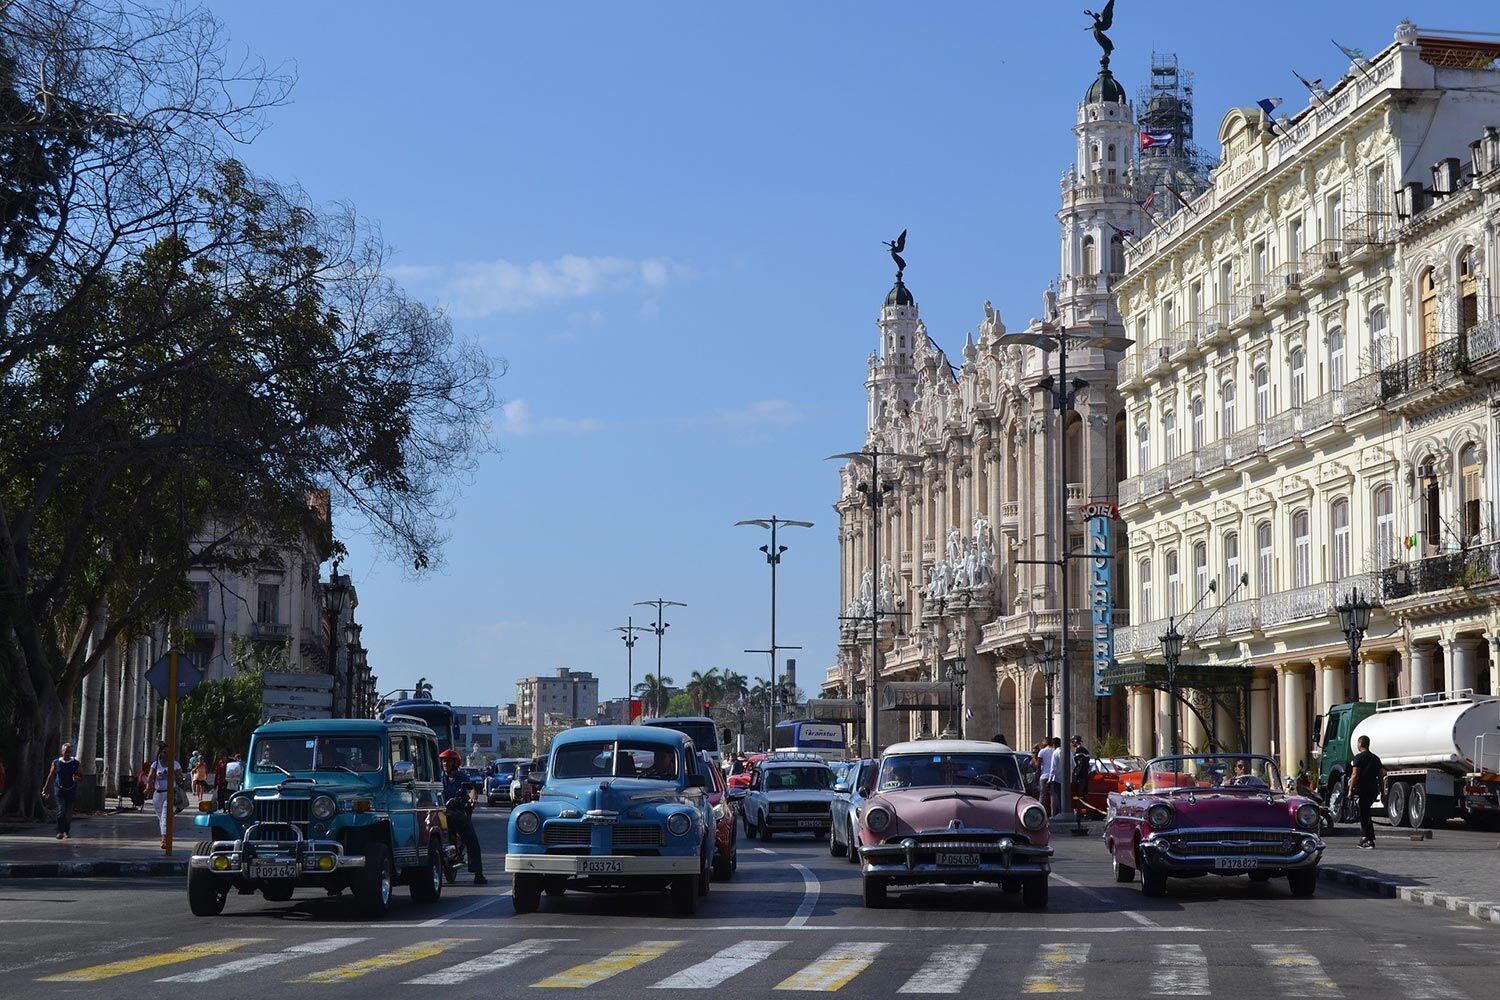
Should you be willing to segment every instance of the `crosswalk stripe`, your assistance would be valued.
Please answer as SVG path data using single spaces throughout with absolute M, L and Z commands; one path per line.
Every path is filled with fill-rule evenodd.
M 847 943 L 830 948 L 816 960 L 775 986 L 774 990 L 829 991 L 839 990 L 866 969 L 886 946 L 882 943 Z
M 94 982 L 119 976 L 224 953 L 265 939 L 249 938 L 209 942 L 166 951 L 155 952 L 133 958 L 41 977 L 39 982 Z
M 1316 997 L 1326 999 L 1342 996 L 1342 992 L 1324 970 L 1320 962 L 1304 949 L 1295 946 L 1274 944 L 1257 944 L 1252 947 L 1272 968 L 1277 985 L 1277 990 L 1282 996 L 1297 997 Z
M 1410 953 L 1405 944 L 1381 945 L 1382 951 L 1377 957 L 1382 973 L 1401 985 L 1400 994 L 1407 1000 L 1459 1000 L 1462 994 L 1438 976 L 1431 967 L 1420 961 L 1408 957 Z
M 591 986 L 657 958 L 680 945 L 682 941 L 644 941 L 634 946 L 619 949 L 591 962 L 581 964 L 532 984 L 536 988 L 583 988 Z
M 981 961 L 987 946 L 982 944 L 953 944 L 940 947 L 916 973 L 899 989 L 899 993 L 959 993 Z
M 249 957 L 157 980 L 159 982 L 182 983 L 204 983 L 243 973 L 261 969 L 311 955 L 326 954 L 368 939 L 363 937 L 346 937 L 307 942 L 279 951 Z
M 1155 955 L 1154 967 L 1151 977 L 1151 993 L 1158 995 L 1170 995 L 1207 996 L 1211 994 L 1209 983 L 1207 959 L 1200 946 L 1193 944 L 1158 944 L 1153 946 Z
M 1037 971 L 1026 977 L 1023 986 L 1024 993 L 1070 993 L 1083 991 L 1081 970 L 1088 957 L 1091 945 L 1070 943 L 1045 943 L 1036 965 Z
M 456 985 L 475 978 L 481 975 L 499 970 L 536 955 L 549 951 L 555 943 L 563 939 L 527 939 L 503 947 L 483 956 L 406 981 L 405 985 Z
M 424 959 L 434 957 L 455 946 L 473 941 L 468 938 L 446 938 L 413 944 L 384 954 L 362 959 L 329 969 L 321 970 L 291 981 L 297 983 L 332 983 L 343 982 L 363 976 L 371 972 L 394 968 Z
M 652 985 L 652 989 L 707 989 L 715 987 L 769 957 L 789 942 L 783 941 L 761 940 L 747 940 L 721 950 L 710 958 L 680 971 Z

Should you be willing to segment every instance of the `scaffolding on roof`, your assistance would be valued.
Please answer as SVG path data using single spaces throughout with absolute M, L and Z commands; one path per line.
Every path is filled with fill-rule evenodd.
M 1176 54 L 1153 52 L 1149 82 L 1137 91 L 1138 126 L 1142 135 L 1171 136 L 1166 142 L 1142 142 L 1138 155 L 1138 166 L 1143 188 L 1159 194 L 1152 203 L 1152 214 L 1158 218 L 1170 216 L 1181 208 L 1179 199 L 1165 189 L 1169 186 L 1190 200 L 1207 187 L 1209 172 L 1216 162 L 1198 147 L 1194 139 L 1193 73 L 1181 68 Z

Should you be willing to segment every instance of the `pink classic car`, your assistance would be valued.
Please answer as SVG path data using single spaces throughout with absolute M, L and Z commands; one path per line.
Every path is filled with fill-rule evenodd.
M 1046 906 L 1051 857 L 1048 816 L 1040 803 L 1025 794 L 1014 750 L 997 743 L 955 740 L 929 740 L 896 744 L 886 749 L 872 783 L 860 790 L 867 796 L 858 834 L 865 906 L 884 907 L 890 885 L 995 883 L 1008 892 L 1020 891 L 1025 907 Z
M 1318 806 L 1309 799 L 1283 792 L 1277 767 L 1270 758 L 1249 753 L 1161 757 L 1146 764 L 1139 787 L 1111 794 L 1105 836 L 1117 882 L 1132 882 L 1138 869 L 1144 895 L 1165 895 L 1168 878 L 1246 875 L 1256 883 L 1286 876 L 1294 896 L 1313 896 L 1324 844 L 1318 835 L 1320 816 Z

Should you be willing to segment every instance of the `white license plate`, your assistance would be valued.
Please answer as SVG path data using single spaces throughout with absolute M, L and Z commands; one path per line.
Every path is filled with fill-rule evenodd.
M 976 853 L 936 852 L 936 863 L 941 867 L 973 867 L 980 865 L 980 855 Z
M 1259 864 L 1258 860 L 1253 858 L 1218 858 L 1215 862 L 1215 870 L 1248 870 L 1257 868 Z
M 799 828 L 816 828 L 824 825 L 823 821 L 816 819 L 800 819 L 797 824 Z
M 247 876 L 251 878 L 270 879 L 295 878 L 298 874 L 298 867 L 294 864 L 274 864 L 250 862 L 247 866 Z
M 617 874 L 623 872 L 623 862 L 619 860 L 591 860 L 585 859 L 580 862 L 580 874 Z

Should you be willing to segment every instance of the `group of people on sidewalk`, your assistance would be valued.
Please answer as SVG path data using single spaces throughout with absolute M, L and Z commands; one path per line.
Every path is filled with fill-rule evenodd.
M 1060 737 L 1053 737 L 1037 745 L 1033 751 L 1034 765 L 1040 773 L 1039 799 L 1050 816 L 1071 810 L 1071 804 L 1066 801 L 1067 789 L 1078 789 L 1080 798 L 1087 782 L 1092 758 L 1080 735 L 1075 734 L 1070 741 L 1070 749 L 1065 751 Z

